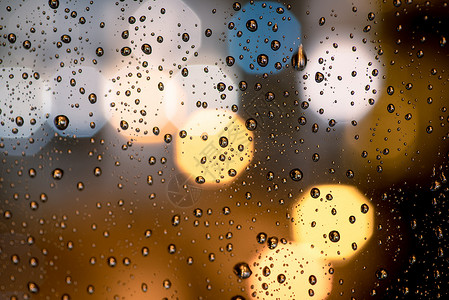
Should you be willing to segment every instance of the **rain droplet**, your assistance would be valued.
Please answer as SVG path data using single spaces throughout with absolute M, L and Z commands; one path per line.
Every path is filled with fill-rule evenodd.
M 102 47 L 98 47 L 96 50 L 96 54 L 99 58 L 100 57 L 104 55 L 104 51 Z
M 261 55 L 258 55 L 257 59 L 257 63 L 262 67 L 264 67 L 268 65 L 268 60 L 269 62 L 268 56 L 264 54 L 259 54 Z
M 261 232 L 257 235 L 256 239 L 259 244 L 264 244 L 267 240 L 267 234 L 263 232 Z
M 244 262 L 242 262 L 236 264 L 233 269 L 235 274 L 240 278 L 242 279 L 246 279 L 250 277 L 252 273 L 252 272 L 248 264 Z
M 329 237 L 330 241 L 334 242 L 338 242 L 340 240 L 340 236 L 339 232 L 334 230 L 335 231 L 332 231 L 329 233 Z
M 131 54 L 132 51 L 130 47 L 125 47 L 121 48 L 121 51 L 120 51 L 123 56 L 127 56 Z
M 324 19 L 326 18 L 322 17 L 319 19 L 319 25 L 322 26 L 324 25 L 326 20 Z
M 59 6 L 59 0 L 50 0 L 48 1 L 50 8 L 55 9 L 57 9 Z
M 320 72 L 316 72 L 315 76 L 315 80 L 317 83 L 321 83 L 324 79 L 324 75 Z
M 228 143 L 228 139 L 227 138 L 223 136 L 224 137 L 220 137 L 219 141 L 219 145 L 223 148 L 227 147 L 229 142 Z
M 246 128 L 250 131 L 254 131 L 257 127 L 257 121 L 255 119 L 251 118 L 250 118 L 246 120 L 245 124 Z
M 123 130 L 127 130 L 129 127 L 128 122 L 125 120 L 121 120 L 120 123 L 120 128 Z
M 303 174 L 301 170 L 297 168 L 290 170 L 290 176 L 293 181 L 299 181 L 303 178 Z
M 152 47 L 148 44 L 146 43 L 141 46 L 141 51 L 142 49 L 143 53 L 148 55 L 152 53 Z
M 55 169 L 54 169 L 52 173 L 52 177 L 56 180 L 61 180 L 63 176 L 64 173 L 62 169 L 57 168 Z
M 280 42 L 277 40 L 273 40 L 271 43 L 271 48 L 273 51 L 277 51 L 281 46 Z
M 377 279 L 381 280 L 386 279 L 388 275 L 386 270 L 383 268 L 381 268 L 377 270 L 375 276 L 376 274 Z
M 54 118 L 54 123 L 57 129 L 61 130 L 65 130 L 68 127 L 69 123 L 69 119 L 64 115 L 59 115 Z
M 257 21 L 253 19 L 251 19 L 247 21 L 246 26 L 249 31 L 254 32 L 257 30 L 258 26 Z

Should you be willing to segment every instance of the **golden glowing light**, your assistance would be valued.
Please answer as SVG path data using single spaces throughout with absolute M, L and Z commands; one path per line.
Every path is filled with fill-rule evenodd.
M 333 271 L 330 265 L 320 258 L 317 253 L 306 244 L 289 244 L 283 245 L 279 245 L 274 249 L 265 248 L 250 265 L 253 274 L 248 280 L 248 290 L 254 297 L 254 299 L 325 299 L 330 293 L 332 289 L 332 275 Z
M 295 223 L 294 230 L 295 240 L 302 243 L 305 243 L 318 251 L 323 259 L 330 260 L 334 263 L 341 263 L 347 261 L 363 247 L 372 235 L 373 231 L 374 213 L 370 203 L 355 187 L 343 185 L 320 185 L 310 189 L 306 196 L 298 202 L 294 208 L 294 217 Z
M 253 144 L 253 134 L 245 128 L 245 124 L 242 119 L 235 115 L 221 111 L 202 111 L 193 114 L 184 126 L 181 132 L 185 132 L 185 137 L 176 139 L 176 161 L 179 167 L 185 172 L 195 177 L 197 182 L 206 184 L 215 183 L 224 183 L 235 179 L 244 169 L 252 159 L 254 145 Z

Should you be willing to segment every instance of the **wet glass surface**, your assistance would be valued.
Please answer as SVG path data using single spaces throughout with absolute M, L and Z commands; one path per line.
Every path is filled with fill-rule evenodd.
M 0 299 L 428 299 L 447 298 L 448 230 L 448 114 L 447 109 L 449 8 L 446 1 L 387 0 L 383 1 L 222 1 L 176 0 L 114 1 L 0 0 Z

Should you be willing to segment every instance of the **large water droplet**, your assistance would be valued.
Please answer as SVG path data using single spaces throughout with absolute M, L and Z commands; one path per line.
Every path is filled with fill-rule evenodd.
M 237 263 L 234 267 L 234 272 L 238 277 L 242 279 L 246 279 L 250 277 L 252 273 L 252 272 L 248 264 L 244 262 L 240 262 L 242 263 Z
M 59 115 L 54 118 L 54 123 L 57 129 L 61 130 L 65 130 L 68 126 L 69 124 L 69 120 L 67 116 L 63 115 Z

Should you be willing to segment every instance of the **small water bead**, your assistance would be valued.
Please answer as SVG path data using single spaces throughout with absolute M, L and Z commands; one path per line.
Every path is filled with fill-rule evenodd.
M 324 25 L 326 20 L 324 19 L 326 18 L 322 17 L 319 19 L 319 25 L 322 26 Z
M 65 43 L 66 43 L 66 44 L 71 42 L 71 37 L 69 35 L 65 34 L 61 36 L 61 41 Z
M 267 244 L 269 249 L 271 249 L 271 250 L 276 248 L 278 244 L 278 238 L 274 236 L 267 238 Z
M 168 247 L 168 252 L 169 254 L 173 254 L 176 253 L 176 245 L 172 244 L 171 243 Z
M 128 56 L 130 55 L 132 51 L 130 47 L 122 47 L 120 51 L 123 56 Z
M 263 276 L 268 277 L 271 273 L 271 271 L 269 267 L 265 266 L 262 271 Z
M 250 131 L 254 131 L 257 127 L 257 121 L 255 119 L 251 118 L 250 118 L 246 120 L 245 124 L 246 128 Z
M 165 279 L 162 284 L 165 289 L 169 289 L 171 286 L 171 281 L 167 279 Z
M 223 136 L 224 137 L 220 137 L 219 140 L 219 145 L 223 148 L 227 147 L 229 143 L 227 138 Z
M 240 262 L 235 265 L 233 269 L 234 272 L 237 276 L 238 277 L 242 279 L 246 279 L 250 277 L 252 273 L 252 272 L 248 264 L 244 262 Z
M 334 243 L 339 241 L 340 239 L 340 233 L 337 231 L 334 230 L 329 233 L 329 237 L 330 241 L 334 242 Z
M 117 265 L 117 261 L 115 257 L 111 256 L 112 257 L 107 258 L 107 263 L 109 267 L 115 267 Z
M 311 197 L 316 199 L 317 198 L 320 196 L 320 190 L 317 188 L 312 188 L 310 192 Z
M 311 285 L 315 285 L 317 283 L 317 279 L 316 276 L 312 275 L 310 275 L 309 278 L 309 282 Z
M 393 95 L 394 93 L 394 87 L 392 86 L 388 86 L 387 89 L 387 94 L 389 95 Z
M 316 72 L 315 76 L 315 80 L 317 83 L 321 83 L 324 79 L 324 75 L 320 72 Z
M 104 55 L 104 49 L 102 47 L 98 47 L 96 50 L 96 54 L 99 58 L 100 57 Z
M 179 135 L 182 139 L 183 138 L 187 137 L 187 132 L 185 130 L 181 130 L 179 133 Z
M 433 132 L 433 127 L 429 125 L 429 126 L 426 127 L 426 131 L 429 135 L 430 134 Z
M 292 169 L 289 174 L 291 179 L 294 181 L 299 181 L 303 178 L 303 174 L 301 170 L 297 168 L 293 169 Z
M 230 56 L 227 56 L 226 59 L 226 64 L 229 66 L 233 66 L 235 62 L 235 61 L 234 57 Z
M 182 39 L 184 42 L 188 42 L 190 38 L 189 34 L 187 33 L 183 33 L 182 35 Z
M 240 81 L 239 84 L 239 88 L 241 91 L 245 91 L 247 88 L 248 87 L 247 82 L 244 81 Z
M 273 40 L 271 43 L 271 48 L 273 51 L 277 51 L 281 46 L 281 43 L 277 40 Z
M 195 182 L 199 184 L 204 184 L 206 180 L 205 179 L 203 176 L 198 176 L 195 178 Z
M 263 244 L 267 241 L 268 237 L 266 233 L 262 232 L 260 232 L 256 237 L 256 239 L 259 244 Z
M 55 180 L 59 180 L 62 179 L 63 175 L 63 173 L 64 173 L 62 169 L 57 168 L 52 171 L 52 176 Z
M 233 4 L 233 8 L 235 11 L 239 11 L 241 8 L 241 4 L 238 2 L 234 2 Z
M 283 274 L 279 274 L 277 277 L 277 279 L 278 283 L 282 284 L 283 283 L 286 281 L 286 276 Z
M 249 31 L 254 32 L 258 29 L 258 25 L 256 20 L 252 19 L 251 19 L 247 21 L 246 26 L 246 27 Z
M 362 204 L 361 207 L 361 211 L 364 215 L 365 214 L 369 211 L 369 208 L 367 204 Z
M 298 47 L 298 51 L 292 56 L 291 61 L 292 66 L 298 71 L 301 71 L 305 69 L 307 62 L 307 57 L 302 44 Z
M 49 0 L 48 3 L 50 7 L 51 8 L 53 9 L 57 9 L 59 6 L 59 0 Z
M 387 110 L 389 113 L 393 113 L 395 111 L 395 107 L 393 103 L 392 105 L 391 103 L 387 105 Z
M 226 87 L 226 86 L 223 82 L 219 82 L 217 85 L 217 90 L 221 92 L 225 91 Z
M 92 285 L 88 285 L 87 290 L 88 294 L 93 294 L 95 291 L 95 287 Z
M 20 127 L 23 126 L 24 122 L 24 120 L 21 116 L 17 116 L 15 119 L 15 121 L 16 125 Z
M 377 279 L 382 280 L 386 279 L 388 275 L 387 271 L 383 268 L 381 268 L 377 270 L 375 274 L 377 278 Z
M 354 178 L 354 172 L 351 170 L 347 170 L 346 174 L 347 178 L 351 178 L 350 179 Z
M 31 293 L 35 294 L 39 293 L 39 287 L 36 283 L 32 282 L 28 282 L 27 287 L 28 287 L 28 291 Z
M 173 138 L 171 134 L 165 134 L 164 137 L 164 141 L 168 144 L 169 142 L 170 144 Z
M 120 123 L 120 128 L 123 130 L 127 130 L 129 127 L 129 125 L 127 121 L 125 120 L 121 120 Z
M 258 62 L 259 66 L 264 67 L 268 65 L 269 59 L 267 55 L 265 54 L 260 54 L 259 56 L 258 54 L 257 60 L 257 64 Z
M 205 35 L 206 37 L 210 37 L 212 34 L 212 30 L 208 28 L 208 29 L 205 30 Z
M 23 48 L 26 49 L 30 49 L 31 47 L 31 42 L 29 40 L 25 40 L 22 45 L 23 45 Z
M 96 94 L 92 93 L 90 95 L 89 93 L 88 99 L 91 104 L 95 104 L 97 102 L 97 98 Z
M 142 50 L 144 54 L 148 55 L 152 53 L 152 47 L 148 44 L 146 43 L 141 46 L 141 50 Z
M 59 115 L 54 118 L 54 125 L 55 125 L 57 129 L 61 130 L 65 130 L 68 126 L 69 124 L 69 120 L 67 116 L 63 115 Z
M 445 47 L 447 43 L 447 40 L 445 36 L 441 36 L 440 43 L 440 45 L 441 47 Z
M 352 224 L 354 224 L 356 220 L 355 216 L 351 215 L 349 218 L 349 222 Z

